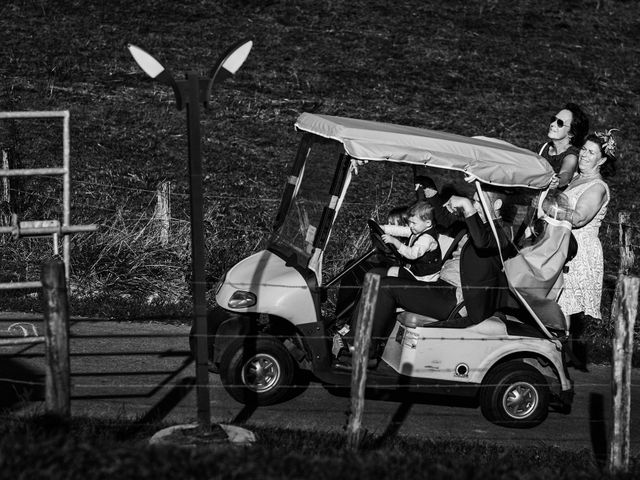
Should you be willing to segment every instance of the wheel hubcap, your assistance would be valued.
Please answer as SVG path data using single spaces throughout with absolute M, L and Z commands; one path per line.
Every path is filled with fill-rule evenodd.
M 537 407 L 539 400 L 537 389 L 532 384 L 525 382 L 519 382 L 511 385 L 506 391 L 503 397 L 503 407 L 509 416 L 515 419 L 522 419 L 528 417 Z
M 265 392 L 271 389 L 277 384 L 281 374 L 280 367 L 277 361 L 273 356 L 265 354 L 257 354 L 246 362 L 242 370 L 242 383 L 255 392 Z

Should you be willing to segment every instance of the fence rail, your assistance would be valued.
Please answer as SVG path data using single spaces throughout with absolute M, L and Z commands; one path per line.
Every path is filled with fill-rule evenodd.
M 23 345 L 29 345 L 33 344 L 33 345 L 45 342 L 45 336 L 29 336 L 27 337 L 18 337 L 0 338 L 0 347 L 6 346 Z

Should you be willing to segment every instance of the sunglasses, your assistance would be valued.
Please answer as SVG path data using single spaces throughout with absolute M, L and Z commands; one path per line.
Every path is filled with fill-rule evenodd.
M 552 116 L 551 119 L 550 123 L 552 124 L 555 122 L 556 122 L 558 127 L 562 129 L 565 125 L 565 121 L 555 116 Z M 566 126 L 568 126 L 567 124 Z

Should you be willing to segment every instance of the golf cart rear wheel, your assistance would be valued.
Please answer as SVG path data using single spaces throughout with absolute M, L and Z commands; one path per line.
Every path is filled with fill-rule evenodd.
M 538 425 L 546 419 L 548 412 L 550 394 L 548 384 L 540 372 L 530 365 L 518 360 L 513 360 L 497 366 L 486 375 L 480 393 L 480 405 L 482 413 L 489 421 L 502 426 L 513 428 L 530 428 Z
M 248 338 L 243 338 L 235 340 L 228 345 L 222 355 L 220 363 L 220 375 L 223 386 L 234 399 L 244 404 L 271 405 L 287 399 L 291 392 L 295 373 L 295 366 L 294 361 L 289 352 L 279 340 L 275 338 L 258 336 L 255 340 Z

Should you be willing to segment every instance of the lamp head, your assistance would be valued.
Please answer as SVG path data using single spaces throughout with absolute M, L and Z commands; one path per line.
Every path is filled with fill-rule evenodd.
M 129 43 L 128 48 L 131 54 L 138 65 L 147 75 L 153 79 L 169 85 L 173 88 L 176 99 L 178 109 L 182 110 L 182 96 L 179 88 L 175 80 L 169 71 L 153 56 L 141 48 Z
M 208 105 L 208 101 L 214 84 L 222 82 L 227 78 L 235 74 L 245 61 L 254 43 L 250 40 L 242 40 L 230 47 L 219 59 L 216 65 L 211 71 L 209 75 L 209 80 L 205 97 L 205 105 Z
M 246 40 L 239 42 L 230 48 L 223 57 L 220 66 L 223 69 L 227 71 L 231 74 L 235 74 L 242 65 L 248 56 L 252 47 L 253 43 L 251 40 Z
M 146 51 L 134 45 L 130 44 L 129 43 L 128 48 L 131 54 L 138 65 L 147 75 L 153 79 L 158 78 L 165 70 L 161 63 Z

